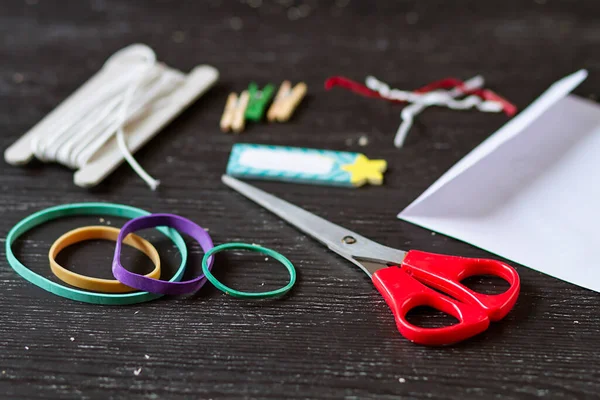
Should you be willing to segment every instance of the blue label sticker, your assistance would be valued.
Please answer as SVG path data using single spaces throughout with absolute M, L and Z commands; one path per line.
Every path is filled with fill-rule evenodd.
M 243 177 L 270 180 L 277 180 L 302 183 L 357 187 L 368 183 L 378 185 L 383 183 L 383 174 L 388 166 L 385 160 L 370 160 L 362 154 L 358 153 L 278 146 L 247 144 L 235 144 L 232 150 L 227 168 L 227 174 L 237 177 Z

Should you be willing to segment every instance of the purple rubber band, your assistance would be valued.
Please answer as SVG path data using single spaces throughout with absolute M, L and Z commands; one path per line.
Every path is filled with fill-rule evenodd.
M 173 228 L 180 232 L 190 236 L 197 241 L 205 253 L 214 247 L 211 237 L 203 228 L 191 221 L 183 217 L 171 214 L 153 214 L 133 219 L 127 222 L 121 229 L 117 239 L 112 268 L 113 275 L 117 280 L 126 285 L 147 292 L 168 295 L 180 295 L 194 292 L 201 288 L 207 280 L 203 274 L 194 279 L 188 281 L 174 282 L 164 281 L 155 279 L 126 270 L 120 263 L 121 250 L 123 239 L 129 234 L 138 230 L 160 226 L 164 226 Z M 208 261 L 208 265 L 209 271 L 212 267 L 213 259 L 211 256 Z

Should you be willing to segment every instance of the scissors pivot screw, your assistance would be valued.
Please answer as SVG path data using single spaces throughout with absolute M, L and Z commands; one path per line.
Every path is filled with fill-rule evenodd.
M 353 244 L 357 242 L 357 241 L 354 237 L 350 236 L 346 236 L 341 240 L 346 244 Z

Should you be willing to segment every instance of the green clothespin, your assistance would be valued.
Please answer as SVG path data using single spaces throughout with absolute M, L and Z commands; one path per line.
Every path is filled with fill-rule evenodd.
M 275 88 L 273 84 L 267 84 L 261 92 L 255 82 L 251 82 L 248 87 L 248 91 L 250 95 L 249 102 L 245 112 L 245 118 L 257 122 L 261 120 L 265 112 L 266 108 L 274 94 Z

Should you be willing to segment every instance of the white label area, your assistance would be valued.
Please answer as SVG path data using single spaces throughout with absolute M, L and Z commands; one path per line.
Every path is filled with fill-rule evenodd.
M 325 174 L 330 172 L 334 166 L 335 160 L 331 158 L 318 154 L 297 152 L 292 152 L 264 149 L 246 149 L 240 157 L 239 162 L 244 167 L 270 171 L 277 171 L 294 173 L 317 174 Z

